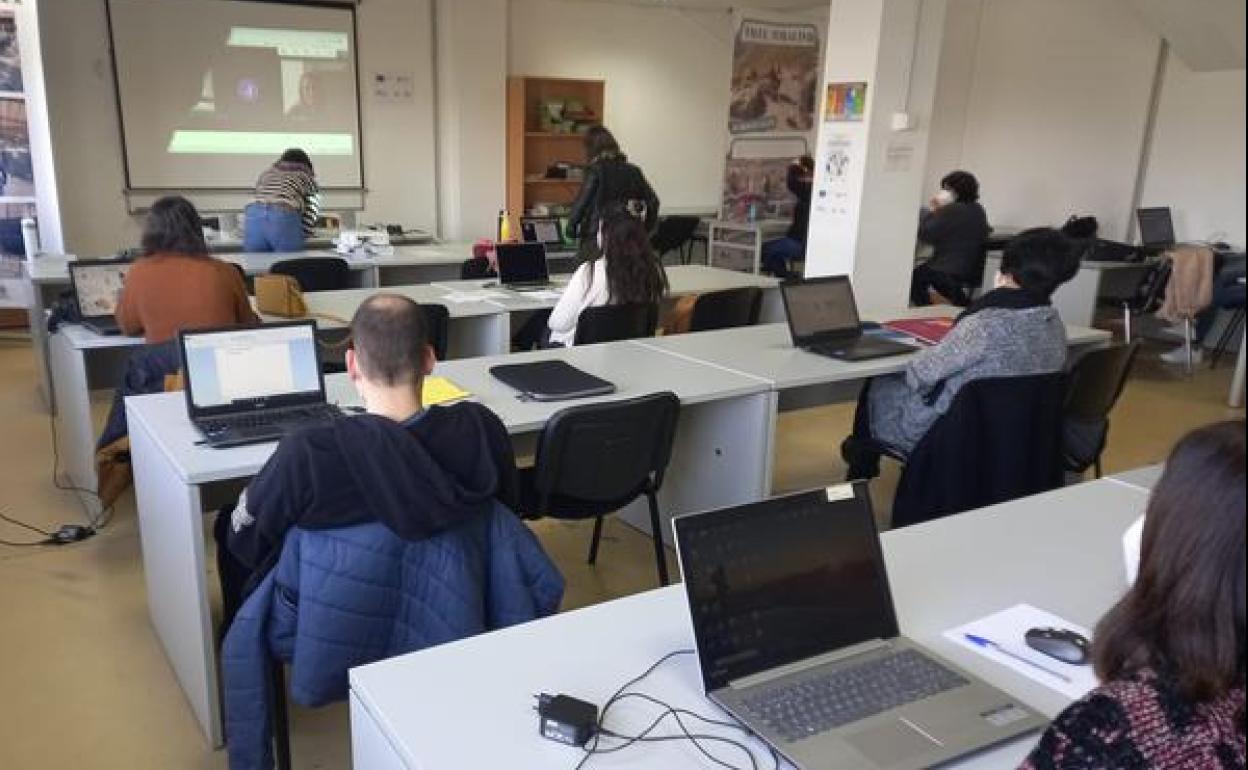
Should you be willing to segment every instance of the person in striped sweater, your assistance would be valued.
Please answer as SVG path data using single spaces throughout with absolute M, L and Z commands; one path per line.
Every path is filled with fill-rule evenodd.
M 256 185 L 254 199 L 245 209 L 244 248 L 246 252 L 296 252 L 304 250 L 307 237 L 311 235 L 319 216 L 319 192 L 311 159 L 302 149 L 288 149 L 279 160 L 262 173 Z

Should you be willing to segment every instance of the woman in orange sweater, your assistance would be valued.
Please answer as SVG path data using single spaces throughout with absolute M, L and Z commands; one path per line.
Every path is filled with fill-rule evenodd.
M 147 218 L 141 244 L 144 255 L 130 268 L 116 311 L 116 318 L 123 333 L 131 336 L 143 334 L 150 345 L 173 339 L 181 329 L 258 324 L 260 320 L 251 307 L 242 274 L 235 265 L 212 258 L 203 235 L 201 219 L 195 207 L 183 197 L 171 196 L 154 202 Z

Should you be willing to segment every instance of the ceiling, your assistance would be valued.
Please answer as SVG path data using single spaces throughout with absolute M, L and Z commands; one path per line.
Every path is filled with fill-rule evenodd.
M 1172 52 L 1194 71 L 1212 71 L 1245 68 L 1245 0 L 1128 0 L 1150 26 L 1169 42 Z
M 741 9 L 766 10 L 806 10 L 816 8 L 827 8 L 830 4 L 829 0 L 591 0 L 598 2 L 657 7 L 674 7 L 693 10 L 718 10 Z

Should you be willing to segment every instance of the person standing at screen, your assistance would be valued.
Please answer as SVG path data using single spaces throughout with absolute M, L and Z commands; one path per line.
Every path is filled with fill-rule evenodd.
M 585 135 L 585 146 L 588 163 L 581 188 L 571 206 L 568 227 L 568 236 L 579 240 L 578 261 L 583 262 L 598 258 L 602 254 L 597 241 L 603 212 L 615 207 L 621 207 L 645 223 L 646 231 L 652 234 L 658 222 L 660 201 L 641 170 L 630 162 L 609 130 L 602 126 L 593 126 Z
M 262 173 L 256 185 L 254 199 L 245 209 L 244 250 L 248 252 L 296 252 L 304 250 L 306 240 L 312 233 L 319 216 L 319 191 L 312 162 L 307 153 L 300 149 L 287 149 L 276 162 Z

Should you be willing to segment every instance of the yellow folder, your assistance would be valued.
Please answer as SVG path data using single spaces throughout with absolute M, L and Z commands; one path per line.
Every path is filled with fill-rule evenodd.
M 423 403 L 425 407 L 429 407 L 461 400 L 470 397 L 470 393 L 462 389 L 450 380 L 440 377 L 426 377 L 423 384 Z

